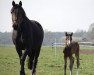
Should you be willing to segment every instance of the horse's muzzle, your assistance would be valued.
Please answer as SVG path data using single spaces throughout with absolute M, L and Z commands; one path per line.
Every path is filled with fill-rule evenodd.
M 18 25 L 14 24 L 12 25 L 14 26 L 12 26 L 14 30 L 17 30 L 18 29 Z

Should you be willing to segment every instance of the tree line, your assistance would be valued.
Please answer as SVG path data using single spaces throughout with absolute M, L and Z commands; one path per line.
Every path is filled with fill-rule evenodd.
M 51 45 L 53 44 L 51 43 L 55 43 L 55 39 L 57 43 L 61 43 L 64 42 L 65 32 L 55 32 L 45 31 L 44 33 L 44 37 L 43 44 L 44 46 Z M 79 42 L 80 41 L 89 41 L 94 40 L 94 31 L 90 32 L 86 32 L 82 30 L 75 32 L 73 36 L 73 37 L 80 38 Z M 10 32 L 0 32 L 0 44 L 5 45 L 12 45 L 13 44 L 12 39 L 12 33 Z

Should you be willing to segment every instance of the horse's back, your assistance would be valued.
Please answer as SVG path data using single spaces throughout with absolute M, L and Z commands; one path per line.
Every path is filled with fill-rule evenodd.
M 78 42 L 73 41 L 73 42 L 70 43 L 70 46 L 73 47 L 73 46 L 76 47 L 74 46 L 78 47 L 79 46 Z
M 31 20 L 31 26 L 35 34 L 41 37 L 43 37 L 44 31 L 43 33 L 43 29 L 40 23 L 34 20 Z
M 34 46 L 41 46 L 41 45 L 43 41 L 44 34 L 43 29 L 40 23 L 34 20 L 30 20 L 31 22 L 31 27 L 33 30 L 33 42 Z
M 40 23 L 34 20 L 31 20 L 31 22 L 33 22 L 42 32 L 43 30 L 43 29 Z
M 79 53 L 79 46 L 78 42 L 73 41 L 73 42 L 70 43 L 71 52 L 74 53 Z

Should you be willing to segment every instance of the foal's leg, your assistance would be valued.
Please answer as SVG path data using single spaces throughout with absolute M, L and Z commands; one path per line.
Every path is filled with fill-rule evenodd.
M 68 57 L 64 56 L 64 75 L 66 75 L 66 71 L 67 65 L 67 58 Z
M 27 55 L 28 54 L 28 50 L 25 50 L 21 58 L 21 66 L 20 75 L 25 75 L 24 67 L 24 63 Z
M 74 62 L 74 57 L 70 56 L 72 57 L 69 57 L 70 61 L 70 75 L 72 75 L 72 71 Z
M 79 53 L 78 53 L 74 56 L 76 56 L 77 62 L 77 75 L 78 75 L 78 71 L 80 63 L 79 60 Z

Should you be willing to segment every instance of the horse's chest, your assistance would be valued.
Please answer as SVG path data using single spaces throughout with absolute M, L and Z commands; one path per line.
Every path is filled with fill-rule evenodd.
M 13 40 L 16 39 L 17 35 L 17 31 L 15 30 L 13 30 L 12 37 Z
M 17 35 L 18 35 L 17 30 L 13 30 L 12 37 L 14 43 L 16 43 L 16 41 L 18 41 L 22 43 L 24 42 L 24 40 L 22 36 L 22 34 L 18 39 L 19 40 L 15 40 L 17 39 Z

